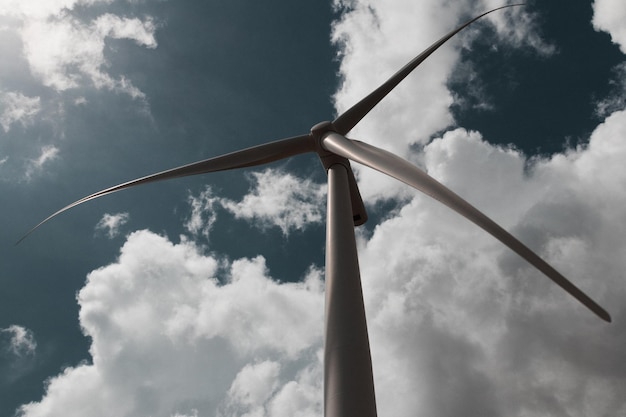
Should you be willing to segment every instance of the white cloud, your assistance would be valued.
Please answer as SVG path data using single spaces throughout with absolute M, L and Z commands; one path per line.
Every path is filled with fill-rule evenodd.
M 40 97 L 29 97 L 17 92 L 0 92 L 0 124 L 6 133 L 9 131 L 12 124 L 19 123 L 23 126 L 26 126 L 31 123 L 35 115 L 41 111 Z
M 291 230 L 304 230 L 309 224 L 319 223 L 323 220 L 326 200 L 326 186 L 313 183 L 307 179 L 300 179 L 291 174 L 274 169 L 267 169 L 260 172 L 253 172 L 249 177 L 254 186 L 240 202 L 224 198 L 213 197 L 212 190 L 208 188 L 197 197 L 190 196 L 189 201 L 192 208 L 191 216 L 185 225 L 186 229 L 195 235 L 202 234 L 208 237 L 209 231 L 216 220 L 215 205 L 217 204 L 234 214 L 236 218 L 246 219 L 257 227 L 263 228 L 276 226 L 280 228 L 284 235 L 288 235 Z
M 594 13 L 592 22 L 595 29 L 599 31 L 604 31 L 610 34 L 613 42 L 618 45 L 623 53 L 626 53 L 626 28 L 623 23 L 626 19 L 626 4 L 620 0 L 595 0 L 593 4 Z
M 457 12 L 442 10 L 436 2 L 422 2 L 392 1 L 383 6 L 368 2 L 350 2 L 350 10 L 342 15 L 342 19 L 334 24 L 332 38 L 340 47 L 341 60 L 340 69 L 344 82 L 334 98 L 339 113 L 351 106 L 384 81 L 414 56 L 441 36 L 457 23 Z M 432 131 L 437 131 L 453 122 L 447 108 L 452 99 L 445 86 L 447 75 L 441 68 L 450 68 L 458 55 L 450 48 L 444 48 L 418 70 L 419 76 L 406 78 L 404 88 L 396 90 L 385 99 L 384 104 L 377 108 L 354 129 L 354 133 L 367 132 L 368 140 L 378 140 L 377 144 L 385 141 L 390 150 L 406 154 L 406 145 L 417 142 L 424 142 Z M 394 124 L 403 126 L 408 125 L 408 119 L 413 119 L 413 128 L 408 132 L 393 128 Z M 418 107 L 425 109 L 425 114 L 415 117 L 405 110 Z M 396 42 L 399 38 L 404 40 L 400 43 Z
M 113 67 L 108 57 L 116 53 L 115 46 L 111 47 L 111 39 L 127 40 L 146 48 L 156 48 L 155 32 L 157 28 L 151 16 L 145 15 L 140 18 L 107 13 L 106 9 L 115 10 L 110 4 L 113 0 L 0 0 L 0 30 L 3 41 L 0 46 L 4 64 L 0 84 L 6 86 L 0 93 L 0 128 L 6 132 L 18 124 L 27 127 L 37 121 L 39 129 L 39 147 L 47 143 L 45 150 L 52 151 L 57 150 L 51 144 L 66 133 L 64 127 L 65 106 L 69 97 L 76 105 L 87 103 L 84 97 L 73 97 L 74 91 L 67 94 L 56 94 L 79 88 L 106 90 L 129 96 L 137 101 L 141 113 L 148 114 L 147 103 L 144 93 L 137 88 L 129 78 Z M 27 164 L 21 175 L 30 178 L 41 167 L 37 160 Z M 9 147 L 12 153 L 23 151 L 28 144 Z M 26 159 L 22 156 L 11 154 L 11 159 L 15 164 Z M 39 96 L 32 97 L 32 91 L 40 91 Z
M 29 18 L 44 19 L 53 16 L 57 16 L 65 11 L 70 10 L 79 5 L 87 5 L 99 3 L 106 4 L 114 0 L 4 0 L 0 5 L 0 15 L 8 16 L 16 18 L 25 19 Z
M 134 40 L 138 45 L 150 48 L 157 48 L 157 43 L 154 37 L 155 26 L 152 20 L 149 18 L 143 21 L 135 18 L 131 19 L 121 17 L 108 13 L 100 16 L 92 23 L 98 33 L 102 36 L 117 39 L 125 39 Z
M 264 361 L 260 363 L 249 364 L 242 368 L 235 378 L 227 394 L 229 403 L 224 411 L 225 415 L 233 415 L 262 416 L 266 415 L 264 405 L 274 392 L 277 387 L 280 368 L 280 363 L 273 361 Z
M 218 416 L 231 416 L 235 415 L 250 416 L 301 417 L 318 417 L 321 413 L 321 370 L 316 361 L 299 373 L 294 380 L 288 382 L 281 386 L 279 383 L 280 362 L 266 361 L 247 365 L 239 372 L 229 390 L 225 407 L 218 411 Z
M 129 219 L 129 213 L 117 213 L 113 215 L 106 213 L 98 223 L 95 227 L 96 231 L 100 231 L 104 233 L 110 239 L 111 239 L 119 235 L 120 231 L 120 227 L 127 223 Z
M 29 160 L 25 176 L 27 179 L 31 179 L 33 175 L 40 172 L 43 168 L 45 164 L 58 158 L 59 150 L 57 147 L 51 145 L 47 145 L 42 147 L 40 151 L 40 155 L 36 158 Z
M 130 40 L 141 46 L 154 49 L 157 45 L 154 35 L 156 28 L 150 16 L 143 19 L 122 17 L 111 13 L 102 14 L 89 21 L 79 18 L 73 12 L 76 7 L 112 3 L 108 0 L 66 0 L 54 1 L 21 0 L 4 2 L 0 7 L 0 16 L 11 18 L 13 23 L 4 29 L 16 31 L 23 44 L 23 53 L 28 63 L 31 73 L 37 77 L 43 85 L 61 91 L 82 86 L 92 86 L 99 89 L 107 89 L 128 94 L 134 98 L 143 98 L 143 94 L 123 75 L 116 78 L 107 72 L 108 63 L 105 57 L 105 40 L 109 38 Z
M 613 69 L 613 76 L 610 82 L 612 89 L 608 96 L 596 102 L 596 112 L 598 116 L 603 118 L 626 107 L 626 62 L 622 62 Z
M 90 273 L 86 285 L 78 294 L 81 327 L 92 340 L 92 363 L 68 368 L 49 382 L 46 395 L 41 402 L 25 405 L 22 410 L 23 416 L 132 416 L 209 415 L 253 406 L 275 410 L 282 416 L 290 403 L 299 404 L 303 402 L 318 415 L 321 411 L 321 366 L 319 358 L 323 309 L 322 285 L 319 271 L 309 271 L 303 282 L 279 284 L 269 278 L 263 258 L 240 259 L 231 263 L 201 254 L 194 244 L 184 240 L 177 245 L 146 230 L 130 234 L 117 262 Z M 299 391 L 314 389 L 312 397 Z M 260 386 L 267 381 L 269 387 Z
M 30 330 L 20 325 L 11 325 L 6 328 L 0 328 L 0 387 L 12 384 L 17 380 L 29 373 L 37 361 L 37 344 L 34 333 Z
M 221 200 L 221 204 L 238 218 L 243 218 L 254 222 L 259 227 L 278 226 L 282 231 L 286 236 L 291 229 L 301 230 L 311 223 L 318 223 L 322 221 L 326 196 L 326 186 L 315 184 L 307 179 L 300 179 L 290 174 L 272 169 L 267 169 L 261 172 L 255 172 L 251 174 L 254 181 L 254 189 L 239 202 Z
M 195 236 L 203 235 L 208 239 L 213 225 L 217 219 L 217 215 L 215 209 L 215 205 L 220 201 L 219 197 L 214 197 L 211 188 L 207 186 L 197 197 L 191 195 L 187 198 L 192 210 L 189 218 L 185 224 L 186 230 Z
M 0 333 L 5 333 L 9 335 L 9 340 L 3 348 L 15 355 L 20 357 L 27 356 L 31 356 L 35 354 L 37 345 L 33 332 L 25 327 L 17 325 L 12 325 L 6 328 L 0 329 Z
M 333 26 L 332 39 L 340 48 L 340 73 L 344 80 L 335 96 L 335 106 L 340 114 L 381 84 L 411 59 L 446 33 L 470 17 L 495 7 L 501 6 L 503 2 L 477 2 L 466 0 L 443 4 L 435 0 L 422 1 L 392 0 L 381 3 L 357 0 L 348 2 L 336 0 L 335 7 L 348 9 Z M 433 133 L 444 129 L 454 123 L 450 108 L 454 98 L 447 87 L 448 79 L 460 58 L 459 41 L 466 47 L 471 47 L 472 34 L 486 22 L 491 22 L 498 36 L 493 43 L 504 42 L 514 46 L 529 45 L 542 54 L 551 53 L 552 48 L 544 43 L 536 33 L 534 19 L 525 9 L 517 7 L 492 13 L 481 23 L 469 28 L 443 46 L 402 82 L 402 87 L 395 90 L 376 108 L 353 129 L 350 136 L 384 148 L 401 156 L 416 158 L 410 149 L 413 144 L 426 144 Z M 357 166 L 357 174 L 364 185 L 361 190 L 366 201 L 407 195 L 406 187 Z
M 110 14 L 104 14 L 87 24 L 68 14 L 64 14 L 57 18 L 30 20 L 25 22 L 21 32 L 26 57 L 32 71 L 45 85 L 60 91 L 90 84 L 97 88 L 123 92 L 135 98 L 140 98 L 144 96 L 126 77 L 114 78 L 105 71 L 107 64 L 105 57 L 105 39 L 108 37 L 134 40 L 137 44 L 152 48 L 156 47 L 154 36 L 155 27 L 151 20 L 140 21 L 136 18 L 123 18 Z
M 507 43 L 515 47 L 528 46 L 538 53 L 545 56 L 554 54 L 557 49 L 555 45 L 549 43 L 542 38 L 537 22 L 537 16 L 528 5 L 523 5 L 510 8 L 489 14 L 486 18 L 493 24 L 499 37 Z M 486 11 L 502 6 L 506 3 L 513 4 L 518 4 L 521 2 L 513 1 L 505 2 L 494 0 L 483 0 L 473 4 L 472 16 L 477 15 Z
M 623 354 L 614 347 L 624 344 L 619 323 L 624 314 L 622 276 L 626 264 L 621 254 L 626 248 L 622 208 L 626 200 L 626 176 L 618 161 L 626 155 L 623 136 L 626 131 L 626 112 L 618 112 L 606 120 L 593 134 L 589 145 L 549 159 L 536 159 L 528 172 L 524 173 L 525 157 L 518 152 L 488 145 L 476 134 L 459 130 L 448 133 L 424 149 L 428 170 L 525 241 L 611 311 L 617 324 L 606 325 L 484 232 L 427 198 L 418 196 L 395 217 L 378 226 L 372 238 L 363 242 L 361 256 L 366 298 L 377 377 L 380 414 L 409 415 L 417 408 L 430 415 L 558 415 L 619 414 L 626 409 L 621 393 L 626 385 L 622 370 L 613 372 L 610 364 L 624 361 Z

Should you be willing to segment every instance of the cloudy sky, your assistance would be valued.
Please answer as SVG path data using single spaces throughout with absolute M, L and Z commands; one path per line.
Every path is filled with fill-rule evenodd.
M 0 0 L 0 239 L 0 416 L 195 416 L 322 416 L 322 360 L 325 175 L 317 158 L 305 155 L 254 170 L 242 170 L 148 185 L 92 201 L 52 220 L 18 246 L 13 243 L 48 214 L 84 195 L 136 177 L 268 141 L 304 133 L 319 121 L 331 119 L 370 91 L 428 45 L 461 22 L 506 1 L 366 0 L 185 1 L 161 0 Z M 554 2 L 536 0 L 524 7 L 494 13 L 436 52 L 348 135 L 395 152 L 422 167 L 528 244 L 611 313 L 613 324 L 604 323 L 484 232 L 435 202 L 373 172 L 354 166 L 371 220 L 357 230 L 379 416 L 616 416 L 626 414 L 626 319 L 624 280 L 626 244 L 626 3 L 620 0 L 575 1 L 560 9 Z

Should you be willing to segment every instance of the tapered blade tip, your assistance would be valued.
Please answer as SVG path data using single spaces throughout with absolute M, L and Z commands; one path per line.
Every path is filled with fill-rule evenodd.
M 598 316 L 607 322 L 610 323 L 612 322 L 612 319 L 609 313 L 603 309 L 601 309 L 598 313 L 597 311 Z

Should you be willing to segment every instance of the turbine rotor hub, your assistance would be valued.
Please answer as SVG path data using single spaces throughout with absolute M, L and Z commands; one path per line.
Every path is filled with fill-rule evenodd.
M 311 134 L 312 134 L 314 138 L 321 138 L 321 136 L 325 133 L 332 131 L 332 132 L 336 132 L 336 130 L 332 122 L 328 121 L 323 121 L 314 125 L 311 129 Z
M 336 130 L 332 122 L 328 121 L 323 121 L 318 123 L 311 128 L 311 132 L 310 134 L 315 143 L 315 149 L 318 155 L 322 161 L 329 159 L 329 158 L 336 159 L 337 155 L 330 152 L 323 147 L 322 142 L 324 138 L 328 134 L 332 132 L 336 133 Z M 323 162 L 326 169 L 328 169 L 329 165 Z

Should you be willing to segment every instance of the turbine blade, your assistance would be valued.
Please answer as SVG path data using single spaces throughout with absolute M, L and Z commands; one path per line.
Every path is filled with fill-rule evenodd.
M 607 312 L 588 296 L 541 258 L 517 239 L 469 203 L 417 167 L 405 160 L 391 153 L 368 144 L 348 139 L 336 133 L 330 133 L 322 139 L 322 146 L 329 151 L 372 168 L 397 179 L 409 185 L 439 201 L 482 228 L 519 255 L 574 297 L 598 316 L 607 322 L 611 322 L 611 317 Z
M 307 134 L 276 141 L 223 155 L 164 171 L 126 182 L 97 192 L 82 198 L 62 208 L 46 218 L 30 230 L 16 242 L 16 246 L 43 224 L 60 214 L 78 205 L 93 199 L 125 189 L 139 185 L 170 179 L 207 173 L 254 166 L 268 163 L 303 153 L 315 151 L 315 145 L 309 134 Z
M 407 76 L 428 57 L 442 45 L 459 32 L 477 20 L 492 12 L 505 8 L 524 5 L 522 3 L 503 6 L 488 11 L 472 19 L 448 33 L 408 63 L 374 91 L 340 115 L 333 122 L 336 131 L 344 136 L 391 91 Z

